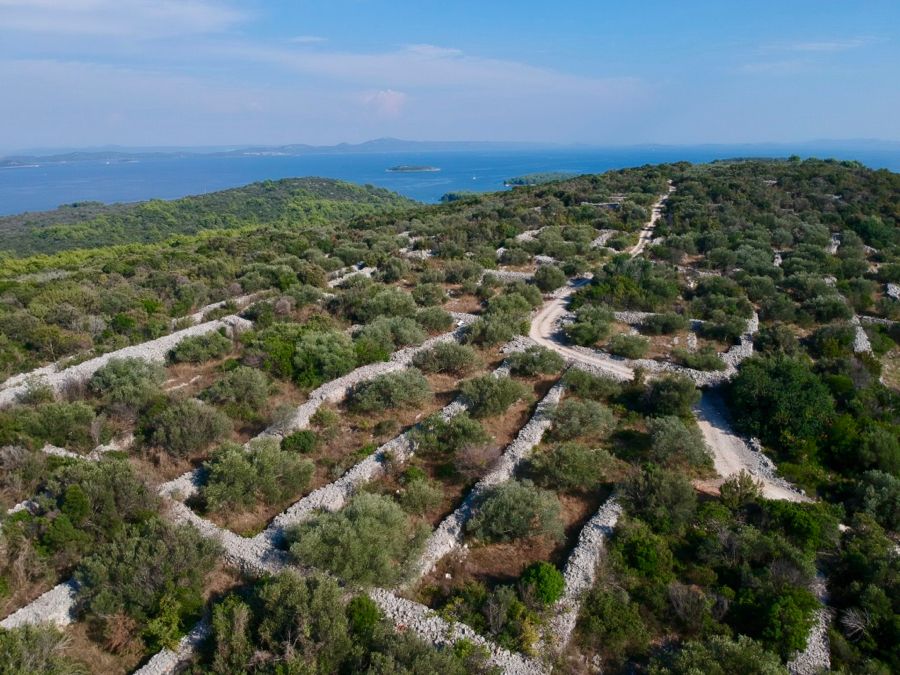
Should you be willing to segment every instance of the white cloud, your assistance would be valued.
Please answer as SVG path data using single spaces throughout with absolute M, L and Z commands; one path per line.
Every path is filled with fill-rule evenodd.
M 387 117 L 396 117 L 400 115 L 407 101 L 408 97 L 405 93 L 388 89 L 364 94 L 363 99 L 364 103 L 371 108 L 378 114 Z
M 847 51 L 867 46 L 877 41 L 874 37 L 854 37 L 850 38 L 773 43 L 764 47 L 764 51 L 782 51 L 808 53 L 830 53 Z
M 52 34 L 141 38 L 218 32 L 228 28 L 244 18 L 244 14 L 226 5 L 205 0 L 0 0 L 0 27 L 5 30 L 41 34 Z
M 287 40 L 292 43 L 299 44 L 313 44 L 325 42 L 327 41 L 327 38 L 319 36 L 313 35 L 298 35 Z

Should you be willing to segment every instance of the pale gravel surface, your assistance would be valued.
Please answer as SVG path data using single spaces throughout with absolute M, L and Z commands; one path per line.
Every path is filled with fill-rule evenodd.
M 73 579 L 54 587 L 26 606 L 11 614 L 0 622 L 0 628 L 9 629 L 27 625 L 47 623 L 62 627 L 74 622 L 74 609 L 77 586 Z
M 828 630 L 831 614 L 829 609 L 824 607 L 816 611 L 815 622 L 807 638 L 807 646 L 803 651 L 796 655 L 787 664 L 788 671 L 793 675 L 817 675 L 830 672 L 830 649 L 828 637 Z
M 543 664 L 502 648 L 478 634 L 469 626 L 459 623 L 445 621 L 428 607 L 397 596 L 388 590 L 375 588 L 368 594 L 399 631 L 410 630 L 421 638 L 439 647 L 450 647 L 459 640 L 465 639 L 487 651 L 489 664 L 507 675 L 534 675 L 548 672 Z
M 223 328 L 229 333 L 240 332 L 251 327 L 251 322 L 234 315 L 180 330 L 157 339 L 108 353 L 58 371 L 55 364 L 28 373 L 15 376 L 4 383 L 4 387 L 0 392 L 0 408 L 15 403 L 20 395 L 26 392 L 32 382 L 49 386 L 56 392 L 61 392 L 68 384 L 86 381 L 95 372 L 113 359 L 138 358 L 150 361 L 161 362 L 166 360 L 168 352 L 186 337 L 204 335 Z

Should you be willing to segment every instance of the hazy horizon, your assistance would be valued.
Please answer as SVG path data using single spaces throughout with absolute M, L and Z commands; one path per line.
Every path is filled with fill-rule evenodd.
M 9 103 L 0 110 L 0 149 L 5 155 L 26 148 L 80 148 L 112 145 L 181 147 L 355 143 L 382 137 L 454 141 L 493 140 L 601 146 L 804 143 L 804 139 L 900 138 L 900 89 L 888 85 L 900 76 L 900 4 L 883 0 L 847 3 L 760 1 L 749 9 L 706 0 L 681 5 L 653 0 L 634 6 L 615 6 L 578 0 L 553 5 L 527 0 L 511 11 L 500 4 L 339 0 L 319 5 L 251 0 L 0 0 L 0 83 Z

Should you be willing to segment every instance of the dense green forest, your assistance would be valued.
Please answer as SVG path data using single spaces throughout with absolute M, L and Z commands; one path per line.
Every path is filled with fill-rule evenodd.
M 382 191 L 315 178 L 268 182 L 206 196 L 128 206 L 87 205 L 0 220 L 0 370 L 0 380 L 53 363 L 69 366 L 209 320 L 240 315 L 228 326 L 188 336 L 162 353 L 114 358 L 79 380 L 0 384 L 0 394 L 17 391 L 0 413 L 0 580 L 0 616 L 7 617 L 62 582 L 75 582 L 71 624 L 0 628 L 0 672 L 132 672 L 199 624 L 207 629 L 181 665 L 194 673 L 489 673 L 523 663 L 535 672 L 784 673 L 806 649 L 834 672 L 884 674 L 900 670 L 900 238 L 900 175 L 847 161 L 788 159 L 643 166 L 422 205 Z M 592 517 L 609 513 L 575 605 L 567 594 L 567 565 Z M 722 475 L 709 426 L 754 439 L 738 471 Z M 561 321 L 546 329 L 538 319 L 559 297 L 568 298 Z M 438 532 L 458 537 L 425 568 Z M 572 606 L 571 631 L 561 640 L 558 619 Z M 499 467 L 509 475 L 479 482 Z
M 85 248 L 97 248 L 121 244 L 159 242 L 176 235 L 191 235 L 207 230 L 233 229 L 271 223 L 310 222 L 327 222 L 378 209 L 400 209 L 408 202 L 404 198 L 384 190 L 329 179 L 303 178 L 261 182 L 235 189 L 169 201 L 155 200 L 131 205 L 125 204 L 103 205 L 91 201 L 62 206 L 55 210 L 0 217 L 0 255 L 5 251 L 22 256 Z

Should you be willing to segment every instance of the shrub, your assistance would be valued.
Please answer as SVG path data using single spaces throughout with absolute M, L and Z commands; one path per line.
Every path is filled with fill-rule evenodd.
M 651 438 L 650 459 L 655 462 L 668 465 L 685 463 L 690 466 L 697 467 L 711 467 L 712 463 L 710 455 L 699 429 L 693 423 L 689 426 L 679 418 L 674 416 L 652 418 L 648 423 L 648 428 Z
M 897 531 L 900 527 L 900 478 L 879 470 L 870 470 L 863 473 L 855 491 L 855 500 L 858 508 L 870 515 L 884 528 L 891 531 Z
M 124 527 L 112 541 L 97 548 L 83 559 L 74 576 L 78 584 L 78 603 L 83 613 L 102 621 L 114 621 L 117 615 L 126 614 L 143 625 L 162 614 L 174 615 L 176 631 L 186 631 L 198 617 L 203 604 L 202 592 L 204 579 L 216 564 L 220 550 L 218 544 L 202 536 L 189 525 L 173 526 L 155 518 L 145 522 Z M 151 649 L 174 646 L 179 634 L 155 632 L 151 637 Z
M 358 363 L 366 363 L 387 360 L 392 352 L 398 348 L 422 343 L 426 337 L 419 325 L 412 319 L 405 317 L 380 317 L 362 328 L 355 337 L 355 347 Z
M 613 336 L 607 344 L 607 348 L 609 352 L 615 355 L 631 359 L 638 359 L 643 358 L 649 347 L 649 340 L 640 336 L 620 333 Z
M 749 675 L 782 675 L 786 672 L 778 656 L 768 651 L 760 644 L 745 635 L 738 635 L 736 639 L 722 635 L 714 635 L 699 641 L 691 641 L 686 643 L 666 661 L 656 657 L 651 668 L 652 675 L 693 675 L 697 673 L 708 675 L 733 675 L 737 673 Z
M 750 473 L 743 469 L 739 473 L 730 477 L 724 481 L 720 487 L 720 500 L 728 509 L 737 510 L 750 503 L 757 502 L 762 495 L 762 483 L 754 479 Z
M 608 376 L 592 374 L 577 368 L 572 368 L 566 372 L 563 378 L 563 382 L 568 390 L 575 395 L 584 398 L 596 400 L 606 400 L 618 397 L 621 393 L 622 387 L 620 383 Z
M 692 352 L 685 349 L 676 348 L 672 350 L 672 356 L 674 361 L 688 368 L 707 371 L 721 371 L 726 368 L 726 364 L 712 347 L 706 346 L 696 351 Z
M 696 509 L 696 495 L 692 485 L 684 475 L 663 469 L 655 465 L 648 465 L 630 476 L 624 483 L 622 497 L 629 512 L 647 522 L 657 531 L 666 533 L 680 530 L 693 515 Z
M 37 673 L 44 675 L 87 675 L 90 671 L 86 666 L 66 656 L 65 651 L 69 642 L 66 635 L 53 626 L 44 624 L 37 625 L 24 625 L 18 628 L 0 629 L 0 661 L 3 665 L 3 673 L 7 675 L 31 675 Z
M 637 606 L 630 601 L 624 591 L 610 591 L 598 586 L 588 593 L 582 606 L 578 626 L 578 639 L 582 645 L 600 651 L 615 663 L 622 663 L 633 657 L 644 653 L 650 639 Z
M 553 489 L 571 491 L 578 490 L 587 491 L 595 489 L 602 483 L 614 460 L 608 452 L 599 448 L 592 448 L 576 443 L 565 443 L 546 451 L 533 454 L 529 462 L 528 472 L 537 484 Z
M 591 347 L 610 334 L 612 320 L 614 319 L 613 313 L 604 307 L 595 305 L 583 305 L 575 311 L 574 321 L 565 328 L 567 338 L 579 346 Z
M 313 430 L 299 430 L 284 437 L 281 442 L 281 447 L 284 451 L 302 454 L 310 453 L 315 450 L 319 442 L 319 437 Z
M 215 403 L 226 405 L 228 411 L 236 417 L 247 418 L 259 413 L 265 406 L 269 396 L 269 382 L 264 373 L 256 369 L 244 366 L 240 366 L 226 373 L 204 393 L 204 398 Z
M 288 535 L 291 553 L 299 562 L 326 570 L 347 581 L 365 584 L 393 584 L 404 576 L 410 563 L 417 558 L 428 532 L 423 529 L 413 526 L 400 506 L 390 498 L 361 492 L 343 510 L 333 513 L 325 513 L 294 528 Z
M 443 499 L 443 493 L 440 487 L 423 475 L 410 476 L 408 471 L 403 487 L 399 497 L 399 502 L 406 512 L 417 515 L 423 515 L 430 510 L 439 506 Z
M 335 331 L 324 331 L 322 332 L 307 332 L 300 336 L 297 342 L 293 359 L 293 372 L 295 381 L 301 386 L 312 388 L 348 373 L 356 366 L 356 353 L 351 339 L 343 333 Z
M 495 377 L 490 374 L 464 381 L 459 388 L 466 401 L 470 412 L 475 418 L 492 416 L 501 414 L 517 401 L 527 396 L 527 388 L 520 383 L 508 377 Z
M 415 407 L 424 403 L 431 395 L 430 385 L 418 369 L 411 368 L 402 371 L 384 374 L 360 383 L 353 387 L 348 397 L 348 404 L 351 410 L 358 412 L 376 412 L 388 409 Z
M 697 390 L 692 380 L 684 376 L 678 375 L 668 375 L 652 380 L 648 385 L 644 395 L 645 405 L 649 413 L 662 416 L 673 415 L 683 417 L 691 416 L 691 408 L 700 398 L 700 394 Z
M 239 445 L 232 443 L 224 444 L 204 465 L 208 475 L 200 493 L 209 510 L 218 512 L 255 506 L 258 501 L 272 506 L 303 491 L 308 484 L 314 469 L 313 462 L 281 449 L 274 440 L 258 440 L 252 442 L 250 448 L 246 450 Z
M 645 332 L 656 335 L 667 334 L 671 334 L 686 329 L 689 325 L 688 319 L 683 315 L 672 312 L 649 315 L 641 321 L 641 327 Z
M 533 564 L 526 568 L 520 578 L 520 582 L 544 605 L 549 606 L 561 598 L 565 588 L 565 581 L 563 575 L 556 567 L 549 563 L 541 561 Z
M 542 265 L 534 272 L 534 281 L 540 290 L 546 293 L 554 290 L 564 285 L 567 281 L 565 273 L 557 267 L 552 265 Z
M 560 372 L 565 365 L 564 359 L 556 352 L 540 346 L 530 346 L 524 351 L 511 354 L 506 358 L 511 370 L 514 375 L 530 377 L 540 374 L 554 374 Z
M 553 423 L 552 436 L 559 440 L 570 440 L 580 436 L 604 436 L 610 432 L 615 424 L 615 419 L 611 411 L 603 405 L 593 400 L 566 399 L 553 410 L 551 418 Z
M 453 318 L 449 313 L 438 307 L 428 307 L 417 311 L 415 319 L 424 329 L 431 332 L 444 331 L 450 328 L 453 323 Z
M 95 372 L 88 382 L 88 387 L 90 391 L 102 397 L 107 405 L 115 406 L 133 412 L 142 408 L 152 399 L 159 394 L 161 386 L 166 377 L 166 371 L 161 365 L 137 358 L 128 358 L 124 359 L 113 359 Z
M 347 621 L 351 632 L 354 636 L 365 644 L 371 640 L 377 627 L 382 619 L 382 614 L 377 604 L 367 595 L 357 595 L 347 604 L 346 611 Z
M 446 299 L 446 295 L 442 286 L 436 283 L 420 283 L 413 288 L 411 294 L 416 303 L 422 306 L 433 306 L 442 304 Z
M 456 375 L 463 375 L 477 368 L 480 364 L 480 358 L 477 352 L 469 346 L 450 341 L 440 343 L 431 348 L 416 354 L 413 360 L 414 366 L 427 373 L 448 373 Z
M 526 334 L 528 330 L 528 320 L 519 316 L 499 314 L 493 314 L 484 318 L 479 318 L 468 326 L 466 334 L 466 340 L 472 343 L 487 346 L 492 346 L 510 341 L 514 337 L 519 334 Z
M 490 438 L 479 422 L 471 418 L 465 411 L 447 420 L 439 413 L 435 413 L 424 420 L 413 429 L 410 435 L 411 440 L 415 443 L 417 452 L 426 456 L 439 456 L 452 457 L 467 449 L 482 445 L 488 442 Z
M 144 423 L 147 440 L 153 445 L 161 447 L 176 457 L 185 457 L 202 449 L 226 435 L 231 429 L 231 422 L 227 415 L 208 405 L 193 399 L 172 400 L 158 409 L 151 411 Z
M 0 411 L 0 419 L 4 417 L 3 412 L 9 417 L 11 430 L 17 429 L 41 445 L 50 444 L 77 452 L 86 452 L 94 448 L 97 443 L 108 437 L 103 418 L 96 416 L 94 410 L 86 403 L 79 401 L 73 403 L 61 402 L 51 402 L 32 407 L 14 407 L 6 411 Z M 0 442 L 18 442 L 18 433 L 11 438 L 4 439 Z M 0 427 L 0 435 L 5 430 Z
M 467 531 L 477 539 L 493 542 L 510 541 L 531 536 L 543 536 L 559 541 L 564 533 L 560 513 L 560 504 L 554 493 L 537 487 L 527 481 L 512 480 L 489 489 L 474 515 L 467 524 Z
M 220 332 L 214 331 L 204 335 L 188 336 L 181 340 L 169 353 L 170 360 L 175 363 L 185 362 L 192 363 L 201 363 L 209 360 L 223 357 L 231 351 L 233 347 L 232 340 Z

